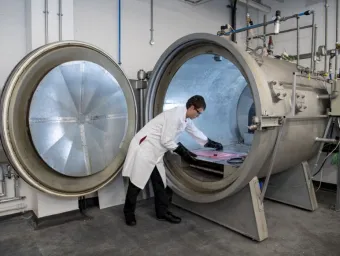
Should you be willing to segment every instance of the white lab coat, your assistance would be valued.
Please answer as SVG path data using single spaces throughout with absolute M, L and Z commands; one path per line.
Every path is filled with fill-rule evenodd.
M 163 112 L 150 121 L 132 138 L 123 167 L 122 175 L 129 178 L 133 184 L 141 189 L 145 187 L 155 166 L 157 166 L 157 168 L 163 181 L 164 186 L 166 187 L 166 174 L 164 166 L 163 157 L 166 152 L 174 150 L 177 148 L 177 140 L 181 132 L 185 130 L 195 139 L 197 143 L 203 146 L 207 141 L 207 137 L 194 125 L 191 119 L 186 119 L 186 106 L 180 106 Z

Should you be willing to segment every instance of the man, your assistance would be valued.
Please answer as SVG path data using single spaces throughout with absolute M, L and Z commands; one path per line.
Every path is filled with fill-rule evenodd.
M 153 186 L 155 201 L 156 216 L 158 220 L 164 220 L 173 223 L 180 223 L 181 219 L 168 211 L 169 200 L 166 188 L 166 174 L 163 161 L 163 156 L 168 150 L 176 153 L 183 157 L 185 161 L 191 161 L 196 155 L 189 151 L 180 143 L 176 143 L 177 138 L 185 130 L 195 139 L 197 143 L 203 146 L 223 150 L 222 144 L 213 141 L 208 138 L 199 130 L 196 127 L 191 120 L 202 114 L 206 107 L 205 99 L 202 96 L 196 95 L 187 100 L 186 106 L 180 106 L 163 112 L 147 123 L 134 137 L 131 141 L 123 169 L 122 175 L 130 178 L 124 208 L 126 224 L 130 226 L 136 225 L 135 212 L 137 197 L 139 193 L 145 187 L 150 177 Z

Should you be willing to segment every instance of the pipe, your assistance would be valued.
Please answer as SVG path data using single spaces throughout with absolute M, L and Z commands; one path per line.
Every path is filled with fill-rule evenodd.
M 26 198 L 25 196 L 20 196 L 19 189 L 19 175 L 14 172 L 11 172 L 11 166 L 8 165 L 8 172 L 7 176 L 10 177 L 14 177 L 14 197 L 1 199 L 0 201 L 0 205 L 1 204 L 14 201 L 22 200 Z
M 268 16 L 264 15 L 263 23 L 265 24 L 263 27 L 263 34 L 264 32 L 263 39 L 263 46 L 265 49 L 266 45 L 266 33 L 267 27 L 266 22 L 267 24 L 267 17 Z
M 290 116 L 295 116 L 296 106 L 296 84 L 297 86 L 296 78 L 296 74 L 294 71 L 293 76 L 293 83 L 291 103 L 292 104 L 291 108 L 291 112 Z
M 328 36 L 328 30 L 327 32 L 328 24 L 328 0 L 325 0 L 325 51 L 327 52 Z M 328 73 L 327 66 L 327 53 L 324 57 L 324 73 L 326 74 Z
M 222 32 L 218 35 L 222 35 L 227 36 L 232 34 L 241 32 L 252 29 L 264 26 L 264 25 L 268 25 L 272 24 L 276 22 L 276 18 L 275 20 L 272 20 L 265 23 L 261 23 L 246 27 L 245 27 L 231 31 L 227 32 Z M 298 16 L 310 15 L 311 11 L 306 11 L 298 14 L 296 14 L 289 16 L 280 18 L 280 21 L 286 21 L 290 19 L 295 18 Z
M 122 64 L 121 59 L 121 0 L 118 0 L 118 64 L 120 65 Z
M 314 68 L 314 66 L 313 68 L 315 54 L 314 49 L 314 34 L 315 18 L 315 13 L 316 12 L 312 11 L 312 28 L 311 45 L 311 50 L 312 56 L 310 66 L 310 72 L 313 72 Z
M 1 179 L 2 187 L 0 195 L 0 197 L 2 197 L 6 196 L 6 178 L 5 173 L 1 165 L 1 177 L 2 177 Z
M 18 204 L 16 205 L 3 208 L 0 209 L 0 213 L 10 211 L 18 210 L 22 210 L 28 207 L 27 206 L 27 205 L 23 203 Z
M 232 7 L 232 29 L 234 30 L 236 27 L 236 13 L 237 7 L 236 9 L 237 4 L 237 0 L 234 0 L 234 3 Z M 232 33 L 232 41 L 235 42 L 236 42 L 236 33 Z
M 316 137 L 315 140 L 316 142 L 320 142 L 333 144 L 337 144 L 339 141 L 335 139 L 324 138 Z
M 48 13 L 49 15 L 48 6 L 48 0 L 45 0 L 44 15 L 45 13 L 45 44 L 47 44 L 49 39 L 48 34 Z
M 62 8 L 62 0 L 59 0 L 59 14 L 58 12 L 59 20 L 59 41 L 62 41 L 62 15 L 63 17 Z
M 315 75 L 316 71 L 316 59 L 315 55 L 316 51 L 317 39 L 317 25 L 315 25 L 314 30 L 314 54 L 313 63 L 314 61 L 313 68 L 313 72 Z
M 339 0 L 336 0 L 336 45 L 338 44 L 339 40 L 339 30 L 338 26 L 339 20 L 338 16 L 339 14 Z M 335 70 L 334 74 L 335 86 L 337 89 L 337 84 L 338 68 L 338 53 L 337 46 L 335 46 L 336 51 L 335 52 Z
M 299 43 L 300 29 L 299 25 L 299 21 L 300 17 L 298 16 L 296 17 L 297 25 L 297 68 L 299 68 L 299 64 L 300 58 L 299 60 L 300 56 L 298 55 L 300 55 L 299 46 L 300 48 Z M 295 80 L 296 78 L 295 74 L 294 72 Z
M 154 7 L 153 0 L 151 0 L 150 10 L 151 14 L 150 17 L 151 15 L 151 21 L 150 36 L 150 45 L 154 45 L 155 41 L 154 43 L 154 20 L 153 22 L 154 15 L 153 11 Z
M 246 0 L 246 25 L 249 26 L 248 19 L 248 14 L 250 18 L 250 16 L 248 8 L 248 0 Z M 247 30 L 246 33 L 246 51 L 248 51 L 249 47 L 249 38 L 248 40 L 249 36 L 249 30 Z
M 272 36 L 277 34 L 273 33 L 267 33 L 269 34 L 264 34 L 258 35 L 251 37 L 248 38 L 250 39 L 261 39 L 266 36 Z M 280 31 L 280 35 L 281 34 L 289 32 L 295 31 L 298 29 L 296 28 L 291 28 L 293 29 L 289 29 Z M 314 26 L 310 25 L 306 25 L 308 26 L 304 26 L 300 27 L 300 31 L 301 30 L 309 28 L 311 28 Z M 264 27 L 266 27 L 265 25 Z M 265 21 L 264 22 L 265 24 Z
M 322 99 L 334 99 L 338 96 L 338 92 L 336 91 L 332 91 L 331 94 L 318 95 L 317 98 L 321 100 Z

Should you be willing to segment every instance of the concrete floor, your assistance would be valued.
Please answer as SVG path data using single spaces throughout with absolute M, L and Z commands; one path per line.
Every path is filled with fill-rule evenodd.
M 92 208 L 86 213 L 94 218 L 86 221 L 76 221 L 57 226 L 35 231 L 29 221 L 29 212 L 23 216 L 5 220 L 0 222 L 0 255 L 5 256 L 9 255 L 13 256 L 20 255 L 26 256 L 79 255 L 83 256 L 88 255 L 122 255 L 126 256 L 131 255 L 174 255 L 178 256 L 201 255 L 239 255 L 243 256 L 250 255 L 272 256 L 281 255 L 315 255 L 340 256 L 340 214 L 329 209 L 330 204 L 334 203 L 335 194 L 322 191 L 318 193 L 319 209 L 313 213 L 270 201 L 265 201 L 265 206 L 269 235 L 268 239 L 260 243 L 252 241 L 238 234 L 199 217 L 177 208 L 172 210 L 184 218 L 180 225 L 174 225 L 154 220 L 153 204 L 152 200 L 141 202 L 138 208 L 136 227 L 129 227 L 124 224 L 121 206 L 103 210 Z

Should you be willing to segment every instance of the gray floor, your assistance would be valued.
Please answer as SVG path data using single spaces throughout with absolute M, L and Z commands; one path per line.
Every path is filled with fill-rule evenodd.
M 134 227 L 126 227 L 122 218 L 122 207 L 116 207 L 100 211 L 94 207 L 87 212 L 95 219 L 87 221 L 76 221 L 62 225 L 34 231 L 29 222 L 29 214 L 0 222 L 0 256 L 9 255 L 13 256 L 20 255 L 28 256 L 77 255 L 125 255 L 174 255 L 178 256 L 201 255 L 259 255 L 263 256 L 268 255 L 306 255 L 310 256 L 315 255 L 340 255 L 340 214 L 329 209 L 334 199 L 335 194 L 321 191 L 318 195 L 319 201 L 319 209 L 312 213 L 270 201 L 265 202 L 266 217 L 268 222 L 269 238 L 261 243 L 252 241 L 236 233 L 175 207 L 173 210 L 183 217 L 183 222 L 177 226 L 155 220 L 153 213 L 153 201 L 147 201 L 141 202 L 138 208 L 138 225 Z

